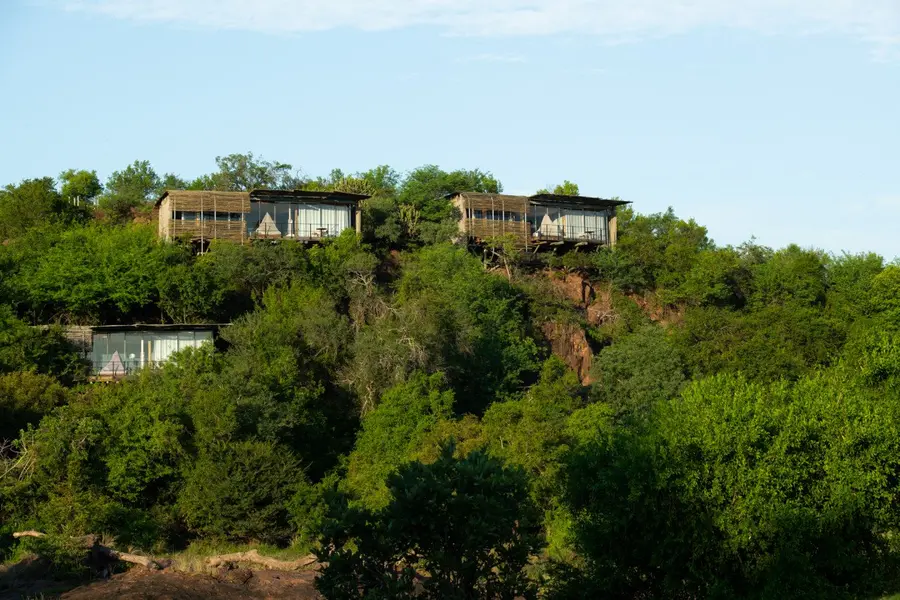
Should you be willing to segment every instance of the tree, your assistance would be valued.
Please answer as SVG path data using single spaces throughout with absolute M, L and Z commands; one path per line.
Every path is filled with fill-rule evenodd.
M 189 184 L 190 189 L 198 189 L 228 191 L 249 191 L 253 189 L 301 189 L 305 182 L 300 176 L 299 172 L 295 173 L 291 164 L 275 161 L 267 161 L 249 152 L 245 154 L 237 153 L 216 157 L 217 172 L 200 177 Z
M 897 319 L 900 315 L 900 265 L 891 265 L 872 279 L 870 301 L 872 309 L 882 321 L 896 327 Z
M 107 180 L 105 193 L 100 198 L 100 207 L 108 212 L 109 218 L 116 223 L 122 223 L 131 219 L 135 209 L 146 205 L 155 200 L 160 194 L 162 190 L 162 180 L 147 160 L 136 160 L 121 171 L 114 171 Z
M 357 420 L 351 398 L 334 382 L 334 375 L 342 361 L 350 332 L 346 316 L 338 313 L 333 299 L 320 288 L 296 284 L 286 289 L 274 287 L 267 292 L 259 309 L 235 320 L 221 335 L 231 348 L 224 358 L 222 382 L 217 386 L 223 406 L 219 410 L 231 412 L 235 419 L 235 429 L 229 433 L 236 439 L 260 440 L 285 446 L 304 459 L 310 477 L 317 480 L 333 467 L 338 457 L 349 450 Z
M 291 529 L 288 517 L 288 503 L 296 487 L 305 483 L 306 479 L 298 460 L 289 449 L 268 443 L 246 441 L 210 448 L 202 452 L 187 476 L 184 487 L 178 499 L 179 508 L 190 528 L 198 533 L 223 539 L 242 540 L 258 540 L 266 542 L 282 543 L 290 539 Z
M 69 202 L 88 203 L 94 202 L 97 197 L 103 191 L 103 187 L 97 176 L 96 171 L 90 171 L 69 169 L 60 174 L 59 179 L 62 184 L 62 188 L 61 192 L 63 199 Z
M 41 418 L 66 401 L 66 390 L 51 376 L 37 374 L 29 370 L 0 375 L 0 444 L 14 440 L 19 436 L 19 432 L 29 425 L 36 425 Z
M 722 249 L 705 249 L 699 253 L 696 260 L 678 287 L 671 290 L 663 290 L 663 300 L 669 303 L 681 303 L 693 306 L 705 306 L 709 305 L 740 308 L 745 304 L 749 295 L 752 276 L 750 268 L 742 259 L 737 251 L 729 247 Z
M 40 328 L 32 327 L 15 317 L 8 306 L 0 305 L 0 373 L 9 373 L 17 371 L 28 371 L 52 376 L 67 384 L 83 380 L 85 373 L 85 365 L 74 346 L 66 339 L 61 329 L 57 327 Z
M 440 374 L 426 376 L 417 372 L 406 382 L 387 391 L 376 408 L 364 416 L 354 450 L 349 456 L 346 479 L 346 489 L 360 500 L 363 506 L 372 509 L 382 508 L 389 502 L 390 498 L 386 483 L 389 476 L 405 463 L 415 458 L 428 434 L 435 430 L 442 420 L 449 420 L 452 416 L 454 398 L 453 393 L 447 390 L 445 378 Z
M 490 455 L 501 460 L 506 464 L 518 466 L 528 472 L 531 498 L 544 514 L 543 521 L 551 556 L 565 555 L 569 550 L 569 528 L 570 516 L 559 503 L 558 473 L 581 425 L 576 414 L 583 411 L 586 401 L 586 392 L 577 376 L 558 358 L 552 357 L 544 363 L 539 382 L 529 388 L 522 398 L 492 404 L 486 411 L 481 423 L 480 442 Z M 604 427 L 611 422 L 607 411 L 602 410 L 591 414 L 592 427 Z
M 657 325 L 647 325 L 636 332 L 623 337 L 601 351 L 591 370 L 591 375 L 595 382 L 592 394 L 596 400 L 607 403 L 618 417 L 646 418 L 656 404 L 676 398 L 685 380 L 685 369 L 677 349 L 671 342 L 665 330 Z
M 426 165 L 412 171 L 405 177 L 400 188 L 398 200 L 401 204 L 409 204 L 421 210 L 425 219 L 436 222 L 451 215 L 450 203 L 444 198 L 452 192 L 465 191 L 492 193 L 501 193 L 502 184 L 491 174 L 478 169 L 447 172 L 434 165 Z
M 875 278 L 885 269 L 884 259 L 879 255 L 872 253 L 852 255 L 845 253 L 838 257 L 830 257 L 826 264 L 826 275 L 828 288 L 827 303 L 829 311 L 837 314 L 848 321 L 853 321 L 872 314 L 874 309 L 872 295 Z
M 636 215 L 631 208 L 620 209 L 618 216 L 620 232 L 616 251 L 625 254 L 628 262 L 641 269 L 648 287 L 655 288 L 675 289 L 683 282 L 685 277 L 691 270 L 703 250 L 709 249 L 713 246 L 707 235 L 706 229 L 692 220 L 686 221 L 679 219 L 671 208 L 667 212 L 648 215 Z
M 538 190 L 535 194 L 553 194 L 558 195 L 579 196 L 579 186 L 576 184 L 568 180 L 564 180 L 562 184 L 558 184 L 552 188 L 546 188 Z
M 823 312 L 820 308 L 788 303 L 768 306 L 746 311 L 724 310 L 711 307 L 690 308 L 685 312 L 683 323 L 674 330 L 673 340 L 679 349 L 690 372 L 697 377 L 723 372 L 742 373 L 756 381 L 770 381 L 780 378 L 796 379 L 815 368 L 830 365 L 847 338 L 846 324 Z
M 739 376 L 719 376 L 692 383 L 678 401 L 658 405 L 647 426 L 620 429 L 581 444 L 569 457 L 565 473 L 566 501 L 576 519 L 577 545 L 586 562 L 584 576 L 562 597 L 676 597 L 823 598 L 875 597 L 898 583 L 898 551 L 885 532 L 897 530 L 900 520 L 891 507 L 897 491 L 900 407 L 895 393 L 865 382 L 850 369 L 840 367 L 790 383 L 754 384 Z
M 85 206 L 77 206 L 59 193 L 52 177 L 25 180 L 16 185 L 9 185 L 0 191 L 0 240 L 22 238 L 29 230 L 58 224 L 67 225 L 83 222 L 89 218 L 90 214 Z
M 500 462 L 477 451 L 462 459 L 456 459 L 451 445 L 444 448 L 438 460 L 432 464 L 411 463 L 401 468 L 388 482 L 392 500 L 388 506 L 377 512 L 347 507 L 346 501 L 336 500 L 329 520 L 325 522 L 319 559 L 327 564 L 316 582 L 317 589 L 329 600 L 360 598 L 498 599 L 516 597 L 535 598 L 535 586 L 523 572 L 530 558 L 543 547 L 538 511 L 528 498 L 527 480 L 521 471 L 504 467 Z M 422 583 L 422 594 L 415 593 L 415 582 L 419 573 L 427 574 Z
M 148 225 L 131 225 L 127 227 L 111 228 L 95 224 L 87 227 L 75 228 L 62 232 L 49 248 L 23 252 L 20 269 L 9 283 L 21 298 L 21 302 L 38 322 L 63 318 L 72 322 L 85 324 L 103 321 L 108 324 L 144 319 L 146 323 L 158 320 L 161 315 L 156 308 L 159 292 L 157 283 L 167 267 L 184 259 L 184 248 L 158 242 L 154 226 Z
M 785 304 L 789 303 L 808 306 L 823 306 L 826 299 L 827 283 L 826 259 L 822 252 L 804 250 L 795 245 L 791 245 L 771 255 L 768 260 L 753 267 L 752 291 L 749 300 L 757 305 Z

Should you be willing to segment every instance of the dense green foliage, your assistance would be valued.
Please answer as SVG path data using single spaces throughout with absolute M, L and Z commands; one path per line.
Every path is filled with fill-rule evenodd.
M 800 247 L 716 246 L 702 226 L 668 212 L 648 216 L 621 209 L 617 247 L 526 256 L 501 240 L 481 254 L 454 243 L 457 216 L 446 195 L 460 189 L 499 193 L 503 187 L 489 172 L 425 166 L 403 175 L 383 165 L 366 172 L 311 178 L 285 163 L 237 153 L 216 159 L 216 171 L 192 180 L 156 173 L 147 161 L 136 161 L 101 183 L 95 171 L 75 170 L 6 186 L 0 195 L 0 555 L 13 553 L 12 529 L 39 529 L 51 534 L 37 546 L 63 569 L 73 569 L 71 538 L 93 532 L 144 552 L 169 552 L 201 541 L 311 547 L 330 563 L 318 584 L 327 598 L 409 598 L 417 584 L 433 598 L 598 598 L 871 598 L 900 590 L 900 268 L 873 254 L 836 256 Z M 204 254 L 156 239 L 151 202 L 166 187 L 241 191 L 252 187 L 330 189 L 366 193 L 363 229 L 309 248 L 291 241 L 212 245 Z M 137 323 L 225 323 L 215 346 L 183 351 L 161 367 L 145 370 L 115 385 L 90 384 L 85 362 L 63 333 L 66 325 Z M 543 192 L 579 194 L 578 185 L 566 181 Z
M 447 446 L 433 464 L 408 463 L 388 478 L 387 484 L 391 502 L 377 512 L 350 508 L 340 498 L 332 500 L 333 506 L 324 526 L 320 559 L 328 565 L 317 582 L 317 587 L 327 598 L 342 599 L 358 598 L 497 599 L 535 597 L 535 585 L 522 572 L 529 560 L 542 547 L 539 513 L 527 497 L 527 480 L 521 471 L 503 467 L 501 462 L 477 451 L 460 460 L 454 459 L 452 446 Z M 421 592 L 416 594 L 415 585 L 419 573 L 428 573 Z

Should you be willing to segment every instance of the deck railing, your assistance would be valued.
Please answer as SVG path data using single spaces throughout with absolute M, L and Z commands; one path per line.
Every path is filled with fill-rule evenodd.
M 168 361 L 127 360 L 111 363 L 110 359 L 105 361 L 92 361 L 92 377 L 96 379 L 118 379 L 123 378 L 136 372 L 143 368 L 161 366 Z
M 602 229 L 596 230 L 590 227 L 569 225 L 546 224 L 533 229 L 532 239 L 536 240 L 559 241 L 583 241 L 603 244 L 608 243 L 608 232 Z

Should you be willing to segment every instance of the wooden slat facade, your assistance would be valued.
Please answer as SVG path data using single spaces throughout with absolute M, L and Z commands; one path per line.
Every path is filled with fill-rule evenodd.
M 187 237 L 193 240 L 222 239 L 241 242 L 246 239 L 246 216 L 250 211 L 250 194 L 245 192 L 190 191 L 174 190 L 168 192 L 160 204 L 158 227 L 160 237 L 168 240 Z M 174 212 L 191 212 L 197 214 L 196 218 L 189 220 L 173 219 Z M 240 220 L 219 220 L 214 217 L 219 214 L 240 215 Z M 213 213 L 214 219 L 200 219 L 201 213 Z
M 218 221 L 214 220 L 201 222 L 197 220 L 187 221 L 174 220 L 170 228 L 172 238 L 187 237 L 194 239 L 223 239 L 240 242 L 247 238 L 245 222 L 241 221 Z
M 524 245 L 528 245 L 530 236 L 529 225 L 527 221 L 528 211 L 528 201 L 527 197 L 501 194 L 466 194 L 457 197 L 456 204 L 462 216 L 461 229 L 468 237 L 483 240 L 509 235 L 513 235 Z M 476 210 L 481 214 L 483 218 L 476 218 Z

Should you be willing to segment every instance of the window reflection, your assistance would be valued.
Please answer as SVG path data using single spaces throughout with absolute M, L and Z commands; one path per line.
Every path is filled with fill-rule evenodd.
M 114 378 L 123 376 L 143 367 L 161 364 L 170 359 L 176 352 L 189 348 L 196 348 L 213 340 L 212 330 L 164 331 L 141 330 L 121 332 L 94 332 L 92 343 L 92 353 L 93 373 L 97 376 Z

